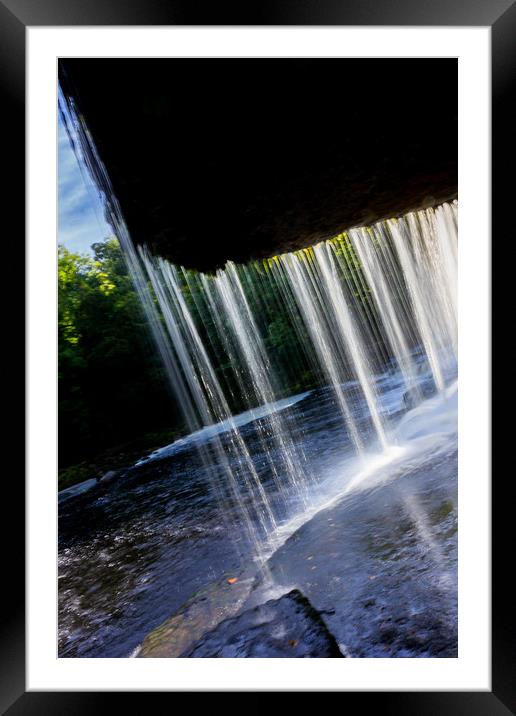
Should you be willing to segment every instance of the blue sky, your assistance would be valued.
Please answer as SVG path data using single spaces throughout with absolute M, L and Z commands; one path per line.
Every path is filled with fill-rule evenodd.
M 73 252 L 90 253 L 91 244 L 100 241 L 114 233 L 104 219 L 104 213 L 97 189 L 91 180 L 85 168 L 81 169 L 72 148 L 65 127 L 59 116 L 58 133 L 58 241 Z

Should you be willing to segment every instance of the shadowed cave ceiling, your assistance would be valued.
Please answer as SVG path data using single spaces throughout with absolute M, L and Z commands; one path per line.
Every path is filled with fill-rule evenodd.
M 72 100 L 85 122 L 106 170 L 134 243 L 146 243 L 154 252 L 186 267 L 210 271 L 230 260 L 241 262 L 305 247 L 350 228 L 436 204 L 457 197 L 457 63 L 456 59 L 169 59 L 60 59 L 59 67 L 60 84 L 67 99 Z

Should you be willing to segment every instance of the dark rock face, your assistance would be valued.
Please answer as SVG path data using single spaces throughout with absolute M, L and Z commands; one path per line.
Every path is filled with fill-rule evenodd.
M 320 512 L 298 530 L 269 560 L 268 568 L 277 586 L 296 584 L 324 618 L 342 653 L 352 658 L 455 658 L 457 652 L 457 451 L 451 450 L 415 468 L 401 466 L 401 474 L 391 481 L 371 486 L 367 492 L 359 492 Z M 249 605 L 261 599 L 259 585 L 248 601 Z
M 242 657 L 271 658 L 317 658 L 342 657 L 336 642 L 318 613 L 306 598 L 296 589 L 278 599 L 269 601 L 221 623 L 212 631 L 203 637 L 192 650 L 181 655 L 185 657 L 207 657 L 238 658 Z
M 85 120 L 108 174 L 133 240 L 178 264 L 203 270 L 213 270 L 229 259 L 241 262 L 308 246 L 356 225 L 361 225 L 454 198 L 457 193 L 457 61 L 453 59 L 69 59 L 60 61 L 60 82 L 67 97 L 75 102 Z

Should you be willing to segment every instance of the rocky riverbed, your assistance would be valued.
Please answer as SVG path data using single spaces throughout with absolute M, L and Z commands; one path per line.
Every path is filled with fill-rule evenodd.
M 346 498 L 319 512 L 301 527 L 274 553 L 254 580 L 244 576 L 231 584 L 223 580 L 205 589 L 145 639 L 138 656 L 245 657 L 273 656 L 278 657 L 457 657 L 457 452 L 452 450 L 412 470 L 404 463 L 387 483 L 383 482 Z
M 276 533 L 272 547 L 257 562 L 242 534 L 225 528 L 218 507 L 207 484 L 195 445 L 184 439 L 153 458 L 110 480 L 103 480 L 62 500 L 59 509 L 59 656 L 64 657 L 93 657 L 263 656 L 265 652 L 284 657 L 346 656 L 351 657 L 454 657 L 457 653 L 457 473 L 456 386 L 407 412 L 403 388 L 396 376 L 386 375 L 377 382 L 382 391 L 382 410 L 393 419 L 392 445 L 387 452 L 371 452 L 363 462 L 355 462 L 343 444 L 342 429 L 331 390 L 323 389 L 304 395 L 281 410 L 284 418 L 310 457 L 311 470 L 321 478 L 313 490 L 311 506 L 302 509 L 294 501 Z M 260 466 L 256 421 L 242 421 L 241 433 Z

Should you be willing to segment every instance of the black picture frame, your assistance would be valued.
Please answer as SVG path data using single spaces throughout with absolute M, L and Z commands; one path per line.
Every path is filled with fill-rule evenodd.
M 492 237 L 502 233 L 506 225 L 504 214 L 514 202 L 514 183 L 507 180 L 510 168 L 515 166 L 514 128 L 516 124 L 514 89 L 516 73 L 516 2 L 512 0 L 359 0 L 268 0 L 235 4 L 229 2 L 209 3 L 166 0 L 0 0 L 0 76 L 2 117 L 5 136 L 13 153 L 9 166 L 6 202 L 12 222 L 9 245 L 19 276 L 24 260 L 25 173 L 25 31 L 28 26 L 121 25 L 312 25 L 490 26 L 492 42 Z M 502 475 L 493 482 L 492 553 L 492 692 L 343 692 L 343 707 L 354 712 L 365 708 L 393 714 L 438 714 L 499 716 L 516 712 L 516 645 L 514 637 L 514 601 L 507 556 L 513 530 L 509 511 L 513 504 L 509 494 L 509 476 Z M 0 638 L 0 710 L 12 716 L 23 714 L 90 714 L 106 707 L 141 713 L 156 706 L 155 697 L 170 699 L 171 693 L 160 694 L 138 693 L 25 692 L 25 571 L 23 563 L 24 533 L 24 483 L 18 467 L 9 477 L 8 510 L 11 523 L 4 519 L 4 583 Z M 12 366 L 13 381 L 23 384 L 22 363 L 18 360 L 18 367 Z M 21 331 L 13 321 L 12 335 L 17 344 L 23 343 Z M 11 426 L 18 426 L 13 416 Z

